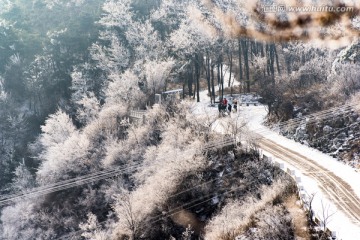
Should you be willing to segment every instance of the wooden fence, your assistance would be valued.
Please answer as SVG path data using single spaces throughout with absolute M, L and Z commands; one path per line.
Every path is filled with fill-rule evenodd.
M 130 113 L 130 117 L 133 118 L 139 119 L 143 119 L 147 112 L 146 110 L 131 110 Z

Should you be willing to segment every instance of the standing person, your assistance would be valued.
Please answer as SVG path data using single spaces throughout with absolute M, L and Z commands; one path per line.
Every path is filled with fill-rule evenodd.
M 231 114 L 232 106 L 229 102 L 228 106 L 229 116 Z
M 220 115 L 221 112 L 223 99 L 221 99 L 218 104 L 218 109 Z
M 223 116 L 226 110 L 226 105 L 224 105 L 224 103 L 225 99 L 221 99 L 218 105 L 219 115 L 222 116 Z
M 234 107 L 234 112 L 237 112 L 237 101 L 238 100 L 234 99 L 233 104 L 234 104 L 233 109 Z

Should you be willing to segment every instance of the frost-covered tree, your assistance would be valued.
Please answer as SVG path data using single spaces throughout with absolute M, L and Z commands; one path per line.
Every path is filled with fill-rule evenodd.
M 92 59 L 97 62 L 97 66 L 104 71 L 108 73 L 112 71 L 120 71 L 127 67 L 129 64 L 130 59 L 130 55 L 129 51 L 119 39 L 114 32 L 104 31 L 106 32 L 102 32 L 101 39 L 109 42 L 109 46 L 102 46 L 98 43 L 92 45 L 91 50 Z
M 344 96 L 347 98 L 360 90 L 360 66 L 359 64 L 349 63 L 345 63 L 337 65 L 338 70 L 334 70 L 331 74 L 328 79 L 328 83 L 331 95 Z
M 81 236 L 86 238 L 87 239 L 100 240 L 104 240 L 108 239 L 108 234 L 105 233 L 107 232 L 102 232 L 101 230 L 101 226 L 98 221 L 97 216 L 91 213 L 89 213 L 87 222 L 83 223 L 82 222 L 79 226 L 82 231 L 84 231 L 81 235 Z
M 145 62 L 143 66 L 142 75 L 146 82 L 146 84 L 152 94 L 153 94 L 157 93 L 165 88 L 167 83 L 170 79 L 170 74 L 172 71 L 175 65 L 175 61 L 173 59 L 169 58 L 170 59 L 166 59 L 163 61 L 149 61 Z
M 81 172 L 81 169 L 86 167 L 87 155 L 90 144 L 88 137 L 84 134 L 77 131 L 71 119 L 67 114 L 60 110 L 49 117 L 41 128 L 43 133 L 39 137 L 36 143 L 33 144 L 32 148 L 40 148 L 37 158 L 42 161 L 37 172 L 37 178 L 39 183 L 44 184 L 66 178 L 70 172 Z
M 100 110 L 100 105 L 99 101 L 94 94 L 95 93 L 89 92 L 88 96 L 84 96 L 82 99 L 77 102 L 80 105 L 77 111 L 77 118 L 80 122 L 85 123 L 91 122 L 93 120 L 97 117 Z
M 27 200 L 18 203 L 14 206 L 9 206 L 2 210 L 1 218 L 1 238 L 13 240 L 21 238 L 32 238 L 36 236 L 36 229 L 27 228 L 29 227 L 27 220 L 33 216 L 33 211 L 35 203 L 32 201 Z
M 111 81 L 108 86 L 105 93 L 106 95 L 106 102 L 109 104 L 128 104 L 134 106 L 138 105 L 141 100 L 143 96 L 142 92 L 139 86 L 140 80 L 138 76 L 134 72 L 130 70 L 126 70 L 123 74 L 116 72 L 111 73 L 110 77 Z
M 20 164 L 15 170 L 14 174 L 16 176 L 12 184 L 14 191 L 19 192 L 17 191 L 22 191 L 30 188 L 34 186 L 35 182 L 34 177 L 26 167 L 24 164 Z
M 1 239 L 47 239 L 56 238 L 79 229 L 83 230 L 82 236 L 88 239 L 147 238 L 160 228 L 152 222 L 176 200 L 170 200 L 180 187 L 200 182 L 202 178 L 213 178 L 217 173 L 212 167 L 229 169 L 233 158 L 219 154 L 211 155 L 211 159 L 201 151 L 205 141 L 217 137 L 212 134 L 210 127 L 216 119 L 211 116 L 189 116 L 190 104 L 167 104 L 148 109 L 144 121 L 138 124 L 129 119 L 129 110 L 140 107 L 144 108 L 151 96 L 168 88 L 170 80 L 187 85 L 191 96 L 194 83 L 199 97 L 201 76 L 206 75 L 210 94 L 215 95 L 214 86 L 210 91 L 210 79 L 215 80 L 214 72 L 218 72 L 218 82 L 224 84 L 224 71 L 227 64 L 231 73 L 234 60 L 239 57 L 239 70 L 244 67 L 242 75 L 250 83 L 262 88 L 261 81 L 269 79 L 268 86 L 274 86 L 275 99 L 270 103 L 275 105 L 299 85 L 322 83 L 327 68 L 321 68 L 322 61 L 312 68 L 320 57 L 326 58 L 325 53 L 295 44 L 286 46 L 260 42 L 252 39 L 231 39 L 247 28 L 251 37 L 256 33 L 264 40 L 260 32 L 253 28 L 253 23 L 248 14 L 249 7 L 238 1 L 157 0 L 145 5 L 142 1 L 128 0 L 74 0 L 70 1 L 59 0 L 55 1 L 32 1 L 24 5 L 39 15 L 36 19 L 45 19 L 52 28 L 39 30 L 33 42 L 33 52 L 24 51 L 25 47 L 16 45 L 0 46 L 10 51 L 0 57 L 1 61 L 7 61 L 9 66 L 0 72 L 5 92 L 0 90 L 0 138 L 1 161 L 11 162 L 17 155 L 16 137 L 8 135 L 7 127 L 18 135 L 23 134 L 28 123 L 24 112 L 37 112 L 39 122 L 45 122 L 40 128 L 40 135 L 31 148 L 37 166 L 34 180 L 22 164 L 15 170 L 16 178 L 13 185 L 14 189 L 21 190 L 31 187 L 27 183 L 33 181 L 35 186 L 41 186 L 98 172 L 117 170 L 117 175 L 106 181 L 100 181 L 49 194 L 27 205 L 20 203 L 4 208 L 1 214 Z M 272 211 L 262 214 L 262 210 L 282 191 L 277 182 L 269 191 L 263 190 L 260 200 L 254 197 L 221 204 L 227 204 L 211 220 L 205 230 L 210 239 L 217 239 L 220 234 L 237 231 L 242 226 L 248 226 L 251 216 L 263 216 L 272 221 L 283 220 L 275 217 Z M 10 112 L 9 98 L 16 92 L 11 84 L 18 84 L 32 99 L 16 105 L 19 111 Z M 45 17 L 39 9 L 47 10 L 57 16 L 60 10 L 64 15 L 58 16 L 59 25 L 52 25 L 57 21 Z M 280 76 L 279 62 L 285 61 L 289 58 L 289 75 Z M 260 175 L 246 168 L 245 178 L 257 182 Z M 241 126 L 229 125 L 228 133 L 237 137 Z M 18 30 L 19 39 L 27 39 L 33 34 Z M 184 196 L 187 201 L 202 191 Z M 29 16 L 28 30 L 35 20 Z M 190 238 L 191 232 L 190 227 L 183 238 Z M 204 187 L 209 192 L 219 189 Z M 257 223 L 267 228 L 266 221 Z M 54 110 L 58 103 L 63 110 Z M 346 82 L 348 89 L 353 79 Z M 284 213 L 279 208 L 274 213 Z M 102 15 L 98 6 L 102 6 Z M 274 236 L 280 236 L 275 230 Z
M 160 57 L 162 53 L 166 49 L 162 47 L 163 44 L 157 32 L 154 28 L 149 20 L 145 18 L 145 20 L 135 18 L 134 13 L 135 9 L 133 9 L 131 0 L 119 1 L 109 0 L 104 5 L 103 9 L 106 13 L 99 22 L 105 28 L 102 34 L 105 40 L 112 40 L 112 45 L 108 50 L 113 53 L 120 52 L 126 53 L 126 50 L 122 49 L 121 45 L 115 44 L 113 40 L 115 35 L 121 36 L 121 39 L 125 41 L 125 47 L 131 50 L 131 57 L 133 61 L 139 59 L 143 60 L 145 58 L 155 59 Z M 120 58 L 120 63 L 124 65 L 124 63 Z
M 66 113 L 61 110 L 59 110 L 54 114 L 50 115 L 48 119 L 45 121 L 45 125 L 41 126 L 42 133 L 39 139 L 39 141 L 44 148 L 52 147 L 65 142 L 76 130 L 75 126 L 73 124 L 71 119 Z

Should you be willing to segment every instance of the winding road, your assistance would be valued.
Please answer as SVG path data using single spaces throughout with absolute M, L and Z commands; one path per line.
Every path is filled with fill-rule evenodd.
M 284 161 L 298 169 L 304 175 L 316 180 L 320 188 L 336 206 L 340 209 L 355 223 L 360 224 L 360 200 L 349 185 L 343 180 L 332 172 L 326 169 L 307 157 L 297 152 L 282 146 L 275 142 L 265 138 L 261 138 L 259 141 L 260 148 L 270 153 L 274 156 Z

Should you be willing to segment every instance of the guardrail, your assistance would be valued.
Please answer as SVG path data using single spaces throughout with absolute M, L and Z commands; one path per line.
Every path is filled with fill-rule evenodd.
M 296 171 L 287 167 L 286 168 L 284 163 L 281 163 L 275 160 L 274 157 L 269 154 L 265 155 L 262 150 L 258 150 L 261 152 L 259 154 L 262 159 L 268 160 L 284 172 L 286 173 L 295 180 L 298 192 L 298 196 L 302 206 L 305 211 L 313 211 L 309 207 L 308 201 L 304 186 L 302 184 L 301 177 L 297 177 Z M 313 213 L 312 217 L 312 221 L 318 226 L 316 227 L 324 227 L 320 224 L 322 223 L 321 218 L 316 215 L 316 213 Z M 327 227 L 326 228 L 326 232 L 330 233 L 331 235 L 332 240 L 336 240 L 336 231 L 333 231 Z

